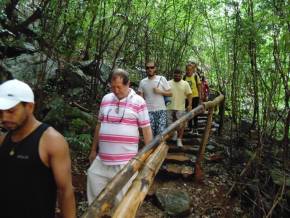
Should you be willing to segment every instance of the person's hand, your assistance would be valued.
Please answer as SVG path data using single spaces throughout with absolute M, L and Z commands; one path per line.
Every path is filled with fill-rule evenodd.
M 162 94 L 162 92 L 159 88 L 155 87 L 156 88 L 153 88 L 154 93 L 157 94 Z
M 188 112 L 192 110 L 192 106 L 190 104 L 189 106 L 188 104 L 187 109 Z
M 89 160 L 90 164 L 93 162 L 97 155 L 97 152 L 94 150 L 92 150 L 89 155 Z

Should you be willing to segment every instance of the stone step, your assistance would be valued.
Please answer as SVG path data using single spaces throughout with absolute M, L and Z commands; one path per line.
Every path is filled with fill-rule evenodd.
M 196 157 L 195 155 L 182 152 L 178 152 L 180 153 L 168 153 L 164 161 L 164 163 L 169 163 L 186 164 L 191 165 L 195 163 L 196 161 Z
M 192 145 L 196 144 L 200 144 L 201 140 L 201 137 L 197 138 L 195 137 L 197 136 L 187 135 L 185 134 L 182 140 L 183 144 Z M 176 139 L 175 141 L 170 139 L 169 141 L 168 139 L 168 144 L 176 145 Z
M 202 136 L 203 135 L 199 133 L 197 134 L 191 134 L 187 131 L 185 131 L 184 134 L 183 139 L 197 140 L 200 141 Z
M 198 122 L 198 127 L 205 127 L 207 122 L 206 120 L 203 120 Z M 215 122 L 212 122 L 212 128 L 218 128 L 219 126 L 219 124 Z
M 184 144 L 184 146 L 182 147 L 177 147 L 176 144 L 169 144 L 168 143 L 169 147 L 168 153 L 177 153 L 182 152 L 188 154 L 197 154 L 199 150 L 199 145 L 194 145 Z
M 184 144 L 184 146 L 183 147 L 179 147 L 175 144 L 168 144 L 169 147 L 168 154 L 182 153 L 185 154 L 192 156 L 193 154 L 194 156 L 198 155 L 198 154 L 200 147 L 199 145 L 190 145 Z M 216 146 L 211 143 L 209 143 L 206 145 L 205 152 L 214 153 L 218 152 L 218 150 L 220 154 L 221 153 L 220 149 L 221 148 Z
M 197 128 L 197 133 L 199 134 L 193 133 L 191 133 L 188 129 L 184 131 L 184 138 L 188 138 L 190 137 L 197 138 L 201 138 L 204 132 L 205 128 L 204 127 L 201 127 Z M 211 133 L 213 133 L 217 132 L 218 129 L 213 127 L 211 129 Z
M 194 166 L 182 165 L 180 165 L 169 163 L 161 166 L 159 173 L 162 176 L 167 177 L 165 178 L 171 177 L 180 178 L 178 177 L 189 178 L 193 178 L 194 172 Z

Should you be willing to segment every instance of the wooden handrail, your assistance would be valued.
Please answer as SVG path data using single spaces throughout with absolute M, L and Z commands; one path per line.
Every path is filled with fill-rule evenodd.
M 165 143 L 161 143 L 150 156 L 146 161 L 143 167 L 136 177 L 127 193 L 120 203 L 117 207 L 112 217 L 117 218 L 121 217 L 124 218 L 133 218 L 136 214 L 139 207 L 145 198 L 153 182 L 155 176 L 158 172 L 163 162 L 167 155 L 168 147 Z
M 204 113 L 208 108 L 213 108 L 218 105 L 224 100 L 224 96 L 220 95 L 212 101 L 207 102 L 203 103 L 192 110 L 173 123 L 165 129 L 162 133 L 158 135 L 147 145 L 142 148 L 134 158 L 130 160 L 127 164 L 108 184 L 104 189 L 93 202 L 89 207 L 87 211 L 83 214 L 82 218 L 93 218 L 102 217 L 112 213 L 111 209 L 115 206 L 114 203 L 115 197 L 122 188 L 130 179 L 143 165 L 146 160 L 157 146 L 162 142 L 169 138 L 172 131 L 177 129 L 180 125 L 187 121 L 191 119 L 195 116 Z M 207 141 L 208 135 L 203 141 Z

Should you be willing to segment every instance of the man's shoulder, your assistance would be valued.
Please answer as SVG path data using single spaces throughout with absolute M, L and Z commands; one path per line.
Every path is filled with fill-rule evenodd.
M 184 80 L 181 80 L 181 84 L 185 86 L 187 86 L 188 85 L 189 87 L 189 84 L 188 81 Z
M 48 139 L 53 140 L 64 139 L 64 136 L 58 131 L 53 127 L 51 126 L 49 126 L 44 132 L 43 134 L 45 138 L 46 137 Z
M 67 143 L 63 135 L 54 128 L 51 126 L 49 126 L 44 132 L 41 138 L 41 142 L 45 147 L 47 149 L 51 151 L 56 151 L 60 149 L 62 149 L 67 146 Z
M 156 79 L 164 81 L 167 81 L 166 77 L 162 75 L 158 75 L 157 74 Z
M 141 83 L 142 82 L 143 83 L 147 81 L 148 81 L 148 77 L 143 78 L 140 82 Z
M 194 78 L 194 74 L 190 75 L 192 76 L 185 76 L 186 79 L 190 79 Z
M 105 94 L 102 99 L 102 101 L 106 101 L 111 100 L 113 99 L 114 95 L 111 91 L 110 93 Z
M 146 104 L 144 98 L 143 98 L 139 95 L 135 93 L 131 95 L 130 98 L 132 102 L 133 103 L 142 104 Z

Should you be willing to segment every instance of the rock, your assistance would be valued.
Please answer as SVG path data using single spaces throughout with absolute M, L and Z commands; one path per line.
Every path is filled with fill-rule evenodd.
M 171 217 L 184 217 L 189 215 L 192 211 L 192 206 L 191 200 L 189 196 L 186 192 L 177 190 L 170 190 L 166 188 L 163 188 L 158 190 L 157 189 L 156 196 L 159 204 L 166 214 L 167 215 Z
M 8 80 L 13 79 L 13 77 L 11 73 L 12 72 L 10 72 L 5 69 L 0 65 L 0 84 L 5 81 Z
M 212 151 L 215 150 L 215 146 L 214 146 L 210 144 L 209 144 L 206 146 L 206 150 Z
M 62 77 L 63 82 L 67 88 L 72 88 L 83 87 L 86 83 L 86 81 L 89 81 L 88 77 L 85 75 L 81 69 L 71 64 L 66 64 L 63 69 L 58 69 L 57 71 L 58 75 Z
M 72 131 L 76 133 L 82 133 L 85 131 L 90 132 L 91 128 L 94 128 L 96 120 L 93 116 L 86 112 L 82 111 L 75 107 L 73 107 L 65 103 L 63 99 L 59 97 L 55 97 L 50 103 L 50 107 L 49 111 L 45 117 L 44 117 L 43 121 L 52 125 L 57 129 L 62 132 L 64 131 L 62 130 Z
M 44 54 L 38 52 L 35 52 L 27 54 L 22 54 L 16 57 L 3 59 L 2 64 L 3 69 L 6 71 L 11 73 L 13 77 L 21 80 L 28 81 L 32 84 L 36 84 L 38 76 L 39 77 L 40 72 L 45 72 L 45 78 L 50 78 L 55 74 L 55 70 L 58 68 L 58 64 L 56 62 L 49 58 Z
M 212 125 L 213 127 L 218 128 L 219 128 L 220 124 L 219 124 L 215 122 L 213 122 Z
M 218 162 L 222 162 L 222 161 L 224 158 L 222 154 L 212 154 L 214 155 L 210 155 L 207 160 L 211 162 L 218 163 Z

